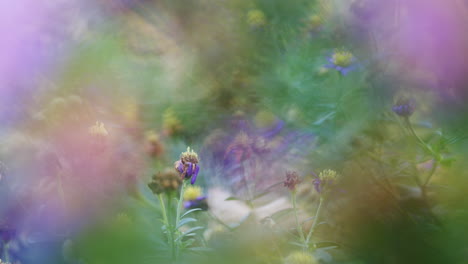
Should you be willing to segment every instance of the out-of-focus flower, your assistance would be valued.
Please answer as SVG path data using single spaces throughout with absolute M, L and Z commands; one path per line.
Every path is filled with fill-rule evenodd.
M 146 146 L 146 150 L 149 155 L 153 157 L 160 157 L 164 152 L 164 146 L 159 135 L 155 132 L 153 131 L 148 131 L 145 133 L 145 137 L 146 143 L 145 141 Z
M 180 132 L 183 128 L 181 121 L 179 119 L 175 113 L 171 108 L 169 108 L 164 111 L 163 115 L 163 119 L 162 123 L 164 132 L 168 135 L 174 135 Z
M 248 11 L 247 16 L 247 23 L 253 28 L 260 28 L 266 25 L 266 19 L 265 15 L 262 10 L 257 9 L 253 9 L 253 10 Z
M 184 201 L 184 206 L 186 209 L 201 208 L 202 210 L 206 210 L 208 209 L 208 205 L 206 200 L 207 196 L 203 196 L 202 189 L 198 186 L 189 186 L 185 191 L 183 196 L 185 203 Z
M 319 15 L 318 14 L 314 14 L 310 16 L 306 20 L 306 27 L 309 32 L 314 32 L 320 29 L 322 26 L 324 22 L 323 18 Z
M 328 59 L 329 63 L 325 65 L 325 67 L 330 68 L 332 68 L 338 71 L 343 75 L 347 75 L 350 71 L 355 70 L 357 67 L 356 61 L 354 56 L 351 52 L 344 50 L 336 50 Z
M 89 126 L 88 132 L 93 135 L 100 136 L 108 136 L 108 132 L 103 123 L 98 121 L 96 121 L 96 124 L 90 127 Z
M 338 177 L 338 173 L 336 171 L 329 169 L 328 169 L 321 171 L 318 177 L 313 180 L 313 184 L 317 192 L 322 193 L 329 191 L 335 182 L 336 183 Z
M 284 182 L 284 186 L 288 188 L 289 190 L 294 191 L 296 190 L 296 185 L 297 185 L 302 181 L 296 171 L 287 171 L 286 174 L 286 178 Z
M 286 257 L 284 261 L 284 264 L 314 264 L 318 263 L 316 259 L 314 257 L 307 253 L 302 251 L 296 251 L 294 252 L 293 252 Z
M 190 200 L 194 200 L 202 195 L 202 189 L 198 186 L 189 186 L 185 191 L 183 196 L 184 200 L 188 201 Z
M 269 111 L 261 110 L 255 115 L 254 120 L 255 126 L 259 129 L 259 133 L 264 137 L 266 138 L 270 138 L 276 136 L 281 130 L 284 126 L 284 121 L 281 120 L 276 117 L 273 113 Z
M 187 151 L 182 153 L 180 157 L 180 160 L 176 161 L 174 165 L 176 170 L 180 175 L 182 179 L 191 179 L 192 186 L 195 182 L 198 175 L 199 171 L 200 168 L 198 164 L 199 162 L 198 154 L 192 150 L 188 147 L 187 146 Z
M 152 181 L 147 186 L 151 189 L 153 193 L 158 194 L 159 194 L 163 192 L 172 192 L 177 191 L 182 182 L 182 180 L 176 172 L 171 169 L 166 169 L 165 171 L 161 172 L 158 173 L 153 176 Z
M 415 110 L 415 105 L 413 100 L 409 99 L 399 99 L 397 103 L 392 107 L 393 112 L 394 112 L 398 115 L 404 117 L 408 117 L 412 115 Z

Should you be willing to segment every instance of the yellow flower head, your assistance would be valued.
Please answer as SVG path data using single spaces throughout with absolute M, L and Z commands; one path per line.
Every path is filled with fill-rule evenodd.
M 351 64 L 354 57 L 352 53 L 348 51 L 342 50 L 337 50 L 332 56 L 332 61 L 335 65 L 343 67 L 346 67 L 350 65 Z
M 185 201 L 188 201 L 195 200 L 199 197 L 202 196 L 202 189 L 198 186 L 189 186 L 185 191 L 183 197 Z
M 302 251 L 296 251 L 292 253 L 287 257 L 286 258 L 284 264 L 314 264 L 318 263 L 316 259 L 312 256 Z
M 257 9 L 252 9 L 254 10 L 250 10 L 247 14 L 247 22 L 250 26 L 255 27 L 261 27 L 265 25 L 266 23 L 266 19 L 265 15 L 262 11 Z
M 103 136 L 107 136 L 108 134 L 108 132 L 104 126 L 104 124 L 102 122 L 96 121 L 96 124 L 90 127 L 89 128 L 88 130 L 90 134 L 94 135 Z

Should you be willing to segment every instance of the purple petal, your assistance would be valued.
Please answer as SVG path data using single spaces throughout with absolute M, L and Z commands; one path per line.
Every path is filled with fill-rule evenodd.
M 179 162 L 179 163 L 177 168 L 180 173 L 183 173 L 183 166 L 182 162 Z
M 197 164 L 195 170 L 195 171 L 191 179 L 191 184 L 193 185 L 195 182 L 197 178 L 199 170 L 199 166 Z
M 192 175 L 193 167 L 191 162 L 188 162 L 186 163 L 188 167 L 187 170 L 187 177 L 190 177 Z

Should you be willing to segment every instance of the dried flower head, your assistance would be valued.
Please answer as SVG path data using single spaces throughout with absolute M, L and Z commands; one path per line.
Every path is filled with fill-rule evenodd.
M 197 153 L 190 149 L 190 147 L 187 147 L 187 151 L 183 152 L 180 157 L 180 160 L 176 161 L 174 165 L 176 170 L 179 174 L 182 179 L 191 179 L 192 186 L 195 182 L 198 175 L 199 171 L 200 168 L 198 164 L 199 162 L 199 158 Z
M 252 9 L 254 10 L 250 10 L 247 14 L 247 22 L 250 26 L 254 28 L 258 28 L 262 27 L 266 25 L 266 19 L 265 15 L 262 11 L 257 9 Z
M 88 132 L 93 135 L 100 136 L 107 136 L 108 134 L 108 132 L 105 127 L 103 123 L 98 121 L 97 120 L 94 126 L 89 127 Z
M 284 262 L 284 264 L 314 264 L 318 263 L 316 259 L 314 257 L 307 253 L 302 251 L 296 251 L 289 254 L 286 258 Z
M 337 181 L 338 175 L 336 171 L 329 169 L 328 169 L 321 171 L 318 177 L 314 179 L 313 183 L 315 188 L 317 192 L 322 193 L 329 191 L 330 189 L 333 185 Z
M 168 192 L 166 193 L 177 191 L 182 182 L 182 180 L 177 173 L 171 169 L 166 169 L 165 171 L 161 172 L 158 173 L 153 176 L 152 180 L 148 185 L 150 189 L 151 189 L 153 193 L 158 194 L 165 192 Z
M 408 117 L 412 115 L 414 113 L 415 109 L 415 105 L 413 100 L 405 98 L 400 98 L 396 104 L 392 107 L 393 112 L 394 112 L 398 115 L 404 117 Z
M 302 181 L 296 171 L 287 171 L 286 174 L 286 178 L 284 182 L 284 186 L 288 188 L 289 190 L 294 191 L 296 190 L 296 186 Z

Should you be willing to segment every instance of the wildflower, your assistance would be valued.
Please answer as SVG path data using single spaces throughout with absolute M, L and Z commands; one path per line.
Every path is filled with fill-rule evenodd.
M 183 196 L 184 200 L 188 201 L 190 200 L 194 200 L 202 195 L 202 189 L 198 186 L 189 186 L 185 191 Z
M 174 163 L 176 171 L 178 171 L 182 179 L 190 179 L 190 177 L 192 186 L 195 182 L 198 175 L 199 171 L 200 168 L 198 164 L 199 160 L 198 155 L 197 153 L 190 149 L 190 147 L 187 147 L 187 151 L 182 153 L 179 160 Z
M 302 251 L 296 251 L 290 254 L 286 258 L 284 262 L 284 264 L 314 264 L 318 263 L 316 259 L 314 257 L 307 253 Z
M 247 14 L 247 23 L 253 28 L 260 28 L 266 25 L 266 19 L 265 15 L 262 11 L 257 9 L 252 9 L 254 10 L 250 10 Z
M 351 52 L 343 50 L 336 50 L 328 60 L 330 64 L 326 64 L 325 67 L 330 68 L 336 69 L 338 71 L 343 75 L 345 75 L 356 68 L 355 60 L 354 56 Z
M 178 174 L 171 169 L 166 169 L 165 171 L 161 172 L 158 173 L 153 176 L 152 181 L 147 186 L 151 189 L 153 193 L 158 194 L 165 192 L 169 193 L 178 190 L 179 186 L 181 185 L 182 181 Z
M 190 186 L 185 190 L 183 198 L 184 198 L 185 203 L 184 201 L 184 208 L 189 209 L 197 208 L 201 208 L 202 210 L 206 210 L 208 209 L 208 205 L 206 201 L 207 196 L 203 196 L 202 189 L 198 186 Z
M 296 185 L 300 183 L 301 181 L 300 177 L 298 176 L 297 172 L 293 171 L 287 171 L 286 174 L 286 179 L 284 182 L 284 186 L 288 188 L 289 190 L 294 191 L 296 190 Z
M 268 111 L 261 110 L 255 115 L 254 120 L 256 127 L 260 129 L 260 133 L 263 137 L 268 138 L 274 137 L 276 135 L 283 129 L 284 125 L 284 121 L 280 120 L 272 113 Z
M 158 134 L 153 131 L 148 131 L 145 133 L 146 145 L 146 149 L 148 154 L 153 157 L 157 157 L 161 156 L 164 151 L 164 147 Z
M 88 132 L 93 135 L 100 136 L 107 136 L 108 134 L 108 132 L 104 126 L 104 124 L 102 122 L 96 121 L 96 124 L 90 127 L 89 126 Z
M 398 101 L 392 108 L 393 112 L 394 112 L 398 115 L 404 117 L 408 117 L 412 115 L 415 109 L 414 101 L 409 99 L 402 98 L 398 100 Z
M 333 170 L 329 169 L 328 169 L 321 171 L 318 177 L 319 178 L 314 179 L 313 184 L 317 192 L 322 193 L 328 191 L 336 181 L 338 176 L 337 172 Z

